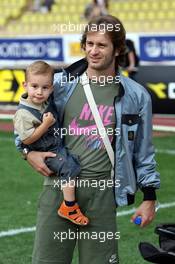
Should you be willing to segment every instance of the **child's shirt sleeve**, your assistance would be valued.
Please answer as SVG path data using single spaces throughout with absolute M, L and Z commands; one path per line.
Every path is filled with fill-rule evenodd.
M 22 141 L 26 139 L 32 135 L 37 126 L 38 126 L 42 123 L 37 119 L 28 111 L 24 109 L 20 109 L 15 113 L 14 120 L 13 118 L 15 133 L 18 134 L 21 140 Z

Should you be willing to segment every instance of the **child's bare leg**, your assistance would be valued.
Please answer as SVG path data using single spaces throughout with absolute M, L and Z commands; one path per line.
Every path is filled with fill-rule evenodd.
M 62 187 L 63 191 L 64 200 L 67 206 L 72 206 L 74 205 L 76 201 L 75 200 L 75 180 L 72 180 L 68 182 L 67 183 L 63 188 Z
M 58 210 L 58 215 L 69 220 L 74 223 L 78 225 L 86 225 L 89 223 L 89 219 L 85 216 L 84 216 L 79 207 L 75 199 L 75 181 L 73 180 L 71 180 L 62 188 L 63 192 L 64 200 Z

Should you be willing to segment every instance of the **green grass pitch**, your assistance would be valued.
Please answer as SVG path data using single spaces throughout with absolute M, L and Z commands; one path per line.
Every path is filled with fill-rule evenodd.
M 0 135 L 0 215 L 0 232 L 23 227 L 30 227 L 35 226 L 37 202 L 38 197 L 42 187 L 42 176 L 33 171 L 31 167 L 26 162 L 22 160 L 15 148 L 13 140 L 13 135 L 10 133 L 5 133 L 1 132 Z M 147 241 L 158 245 L 158 236 L 154 232 L 155 224 L 166 222 L 175 222 L 175 211 L 173 207 L 159 210 L 153 223 L 148 227 L 141 229 L 130 222 L 130 215 L 118 217 L 117 222 L 121 237 L 119 241 L 119 249 L 121 264 L 139 264 L 148 263 L 143 260 L 138 251 L 138 245 L 139 241 Z M 29 232 L 31 233 L 20 234 L 4 237 L 0 237 L 0 264 L 30 264 L 31 260 L 34 232 Z M 175 155 L 163 153 L 157 153 L 156 157 L 158 170 L 161 174 L 161 188 L 158 192 L 158 198 L 160 203 L 168 203 L 175 202 L 174 190 L 175 188 Z M 164 149 L 175 150 L 175 136 L 168 136 L 170 137 L 154 138 L 154 142 L 157 149 Z M 138 193 L 135 207 L 142 198 L 142 194 Z M 77 251 L 75 254 L 73 264 L 77 264 L 78 260 Z M 131 209 L 133 206 L 121 208 L 118 211 Z

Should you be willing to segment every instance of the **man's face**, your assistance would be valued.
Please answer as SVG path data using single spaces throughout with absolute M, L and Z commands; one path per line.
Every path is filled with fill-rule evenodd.
M 87 37 L 85 45 L 85 50 L 86 56 L 88 63 L 88 67 L 95 70 L 103 71 L 108 69 L 111 68 L 115 69 L 115 57 L 118 53 L 114 51 L 113 45 L 107 33 L 103 33 L 103 32 L 98 31 L 96 32 L 91 32 L 87 33 Z

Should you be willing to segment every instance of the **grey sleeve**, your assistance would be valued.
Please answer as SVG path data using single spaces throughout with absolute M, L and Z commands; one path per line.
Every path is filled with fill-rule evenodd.
M 134 155 L 135 167 L 137 178 L 137 183 L 139 187 L 143 191 L 145 196 L 151 196 L 151 191 L 150 190 L 154 191 L 156 189 L 160 187 L 160 179 L 159 174 L 156 170 L 155 152 L 154 147 L 152 143 L 152 104 L 151 99 L 148 93 L 146 92 L 147 93 L 143 93 L 141 101 L 142 106 L 140 110 L 140 116 L 141 118 L 138 130 L 136 141 L 135 151 Z M 147 194 L 149 191 L 150 195 L 147 195 Z M 146 192 L 147 189 L 148 192 Z

